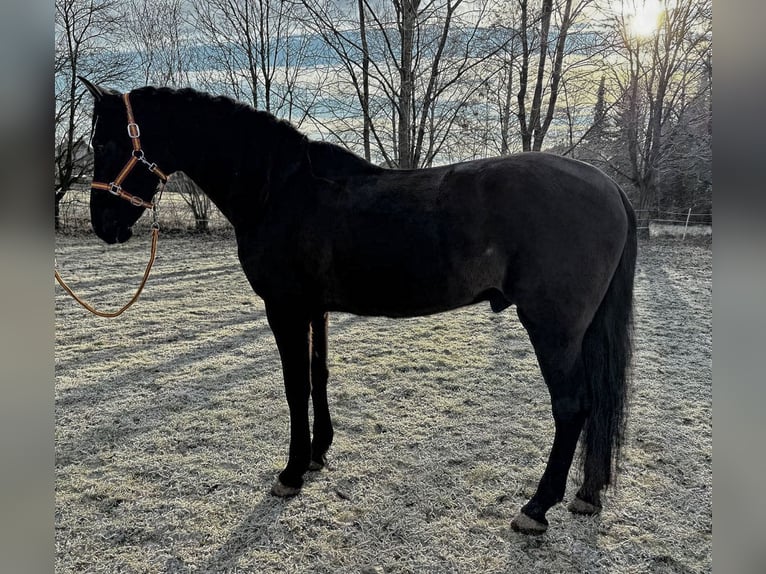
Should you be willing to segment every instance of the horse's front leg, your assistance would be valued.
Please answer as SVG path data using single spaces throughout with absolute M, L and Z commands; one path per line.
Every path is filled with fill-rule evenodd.
M 312 449 L 309 470 L 320 470 L 326 464 L 326 454 L 332 442 L 334 434 L 329 410 L 327 395 L 328 370 L 327 361 L 327 342 L 328 314 L 325 312 L 316 314 L 312 319 L 311 326 L 311 391 L 314 414 Z
M 308 410 L 311 385 L 310 380 L 311 359 L 310 328 L 310 315 L 300 313 L 284 307 L 266 302 L 267 319 L 276 339 L 282 364 L 286 396 L 290 415 L 290 435 L 289 456 L 287 465 L 272 488 L 272 494 L 282 497 L 297 495 L 303 483 L 303 475 L 309 467 L 311 456 L 311 443 Z

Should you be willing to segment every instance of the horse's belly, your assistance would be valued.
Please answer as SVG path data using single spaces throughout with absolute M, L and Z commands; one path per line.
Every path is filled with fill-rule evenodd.
M 372 262 L 334 270 L 328 292 L 330 310 L 346 312 L 362 315 L 378 315 L 394 317 L 422 316 L 450 310 L 488 299 L 494 307 L 502 308 L 510 304 L 501 292 L 504 265 L 495 258 L 483 258 L 457 261 L 435 255 L 431 257 L 416 258 L 404 256 L 387 264 L 383 262 Z
M 447 311 L 471 304 L 473 300 L 467 298 L 462 300 L 442 298 L 437 296 L 425 298 L 417 296 L 390 297 L 372 293 L 362 293 L 357 297 L 345 298 L 341 301 L 332 302 L 327 306 L 329 311 L 349 313 L 364 316 L 382 316 L 396 318 L 415 317 L 429 315 Z

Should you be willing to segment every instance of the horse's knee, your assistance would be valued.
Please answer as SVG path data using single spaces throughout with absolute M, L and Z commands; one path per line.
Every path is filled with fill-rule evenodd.
M 313 359 L 311 367 L 312 384 L 315 386 L 326 386 L 329 376 L 329 370 L 324 360 Z

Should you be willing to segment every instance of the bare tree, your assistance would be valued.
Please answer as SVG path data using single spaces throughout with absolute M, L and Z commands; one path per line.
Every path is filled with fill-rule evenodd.
M 365 4 L 364 0 L 358 0 L 357 5 L 359 21 L 361 56 L 361 81 L 362 81 L 360 101 L 363 113 L 363 118 L 362 139 L 365 159 L 371 161 L 371 154 L 370 135 L 372 127 L 372 122 L 369 113 L 370 89 L 369 90 L 370 62 L 369 48 L 367 40 L 367 32 L 365 8 Z
M 496 76 L 496 86 L 493 92 L 496 106 L 498 110 L 500 146 L 498 151 L 502 155 L 508 155 L 512 149 L 512 142 L 511 131 L 515 115 L 514 108 L 513 95 L 516 72 L 514 68 L 514 61 L 517 54 L 519 38 L 515 28 L 510 26 L 510 40 L 500 56 L 500 63 Z
M 91 0 L 55 0 L 55 60 L 54 64 L 55 114 L 54 119 L 56 143 L 54 155 L 55 177 L 55 220 L 56 230 L 60 225 L 60 203 L 72 185 L 92 170 L 91 157 L 87 150 L 89 130 L 88 110 L 83 109 L 83 97 L 87 93 L 76 78 L 80 74 L 98 83 L 113 84 L 123 77 L 129 63 L 123 54 L 109 49 L 110 37 L 120 20 L 120 3 L 116 0 L 95 1 Z
M 567 141 L 572 151 L 584 136 L 592 109 L 597 79 L 593 70 L 604 68 L 612 43 L 599 15 L 604 0 L 571 0 L 531 2 L 527 0 L 500 0 L 495 4 L 491 21 L 494 32 L 507 38 L 504 48 L 498 55 L 498 69 L 489 78 L 490 101 L 495 112 L 488 117 L 497 119 L 496 136 L 493 142 L 495 153 L 506 154 L 515 151 L 540 150 L 546 145 L 552 126 L 558 126 L 553 135 L 552 147 L 560 148 Z
M 215 92 L 223 90 L 238 98 L 249 102 L 258 108 L 295 121 L 294 114 L 300 112 L 297 123 L 301 122 L 308 106 L 300 102 L 298 86 L 301 71 L 309 54 L 309 38 L 303 33 L 299 23 L 298 3 L 280 0 L 192 0 L 193 13 L 192 22 L 197 32 L 207 45 L 201 57 L 205 59 L 208 76 L 196 79 Z
M 184 34 L 183 0 L 129 0 L 126 17 L 126 26 L 130 33 L 125 37 L 135 48 L 143 76 L 143 83 L 159 86 L 172 86 L 187 85 L 189 81 L 188 72 L 190 65 L 189 47 L 181 40 Z
M 453 127 L 479 88 L 475 74 L 501 49 L 485 25 L 488 2 L 464 2 L 460 0 L 394 0 L 390 4 L 380 1 L 360 0 L 353 15 L 334 2 L 303 2 L 312 17 L 307 26 L 320 35 L 337 58 L 338 67 L 345 75 L 337 81 L 337 105 L 329 118 L 313 117 L 322 128 L 342 140 L 342 133 L 357 133 L 357 119 L 363 118 L 362 140 L 365 150 L 375 144 L 375 153 L 385 164 L 405 168 L 430 165 L 454 134 Z M 356 106 L 342 99 L 350 91 L 343 86 L 350 87 L 356 99 Z
M 323 87 L 322 103 L 311 116 L 311 120 L 325 132 L 348 144 L 344 134 L 361 132 L 363 156 L 371 161 L 371 137 L 378 138 L 372 119 L 370 87 L 371 77 L 371 52 L 368 40 L 368 10 L 366 0 L 357 0 L 355 12 L 347 9 L 339 3 L 325 0 L 321 2 L 302 2 L 306 13 L 304 26 L 322 40 L 330 55 L 320 63 L 324 73 L 314 90 L 318 92 Z M 353 121 L 361 116 L 362 127 L 359 131 Z M 349 96 L 349 88 L 354 95 Z
M 569 43 L 571 29 L 588 7 L 595 4 L 594 0 L 564 0 L 555 4 L 550 0 L 542 0 L 540 12 L 530 9 L 528 0 L 516 0 L 519 16 L 519 43 L 521 48 L 518 69 L 519 82 L 517 95 L 519 132 L 523 151 L 541 150 L 555 115 L 565 70 L 565 60 L 573 56 Z M 581 66 L 583 58 L 591 58 L 601 53 L 600 46 L 590 46 L 587 52 L 580 52 L 576 60 Z M 586 33 L 593 36 L 593 30 Z
M 167 183 L 167 192 L 180 194 L 184 201 L 191 211 L 194 219 L 194 230 L 199 233 L 207 233 L 210 229 L 210 216 L 212 209 L 212 205 L 206 194 L 198 187 L 194 181 L 183 172 L 179 171 L 171 175 Z
M 635 186 L 637 207 L 642 214 L 661 207 L 661 179 L 663 172 L 675 171 L 683 167 L 678 163 L 668 164 L 670 159 L 683 157 L 682 149 L 693 150 L 682 143 L 691 126 L 699 124 L 703 133 L 707 133 L 712 110 L 710 100 L 712 81 L 712 71 L 709 65 L 711 49 L 712 7 L 710 0 L 663 0 L 662 22 L 653 33 L 645 37 L 632 33 L 628 15 L 625 10 L 618 15 L 617 23 L 622 39 L 622 49 L 625 65 L 615 69 L 615 80 L 621 92 L 619 124 L 627 153 L 615 156 L 609 163 L 610 167 Z M 701 153 L 711 158 L 712 148 L 704 152 L 700 148 L 693 152 L 696 157 Z

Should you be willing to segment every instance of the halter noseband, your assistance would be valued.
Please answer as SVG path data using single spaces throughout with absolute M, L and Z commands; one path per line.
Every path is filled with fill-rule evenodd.
M 134 206 L 154 209 L 155 205 L 125 191 L 121 185 L 138 162 L 144 163 L 148 170 L 159 178 L 163 184 L 167 183 L 168 176 L 157 167 L 156 163 L 149 162 L 146 158 L 140 142 L 140 129 L 135 120 L 130 102 L 128 93 L 123 93 L 122 98 L 126 108 L 128 121 L 127 130 L 132 142 L 133 149 L 131 156 L 114 181 L 108 183 L 93 181 L 91 187 L 97 189 L 104 190 L 116 196 L 129 202 Z

